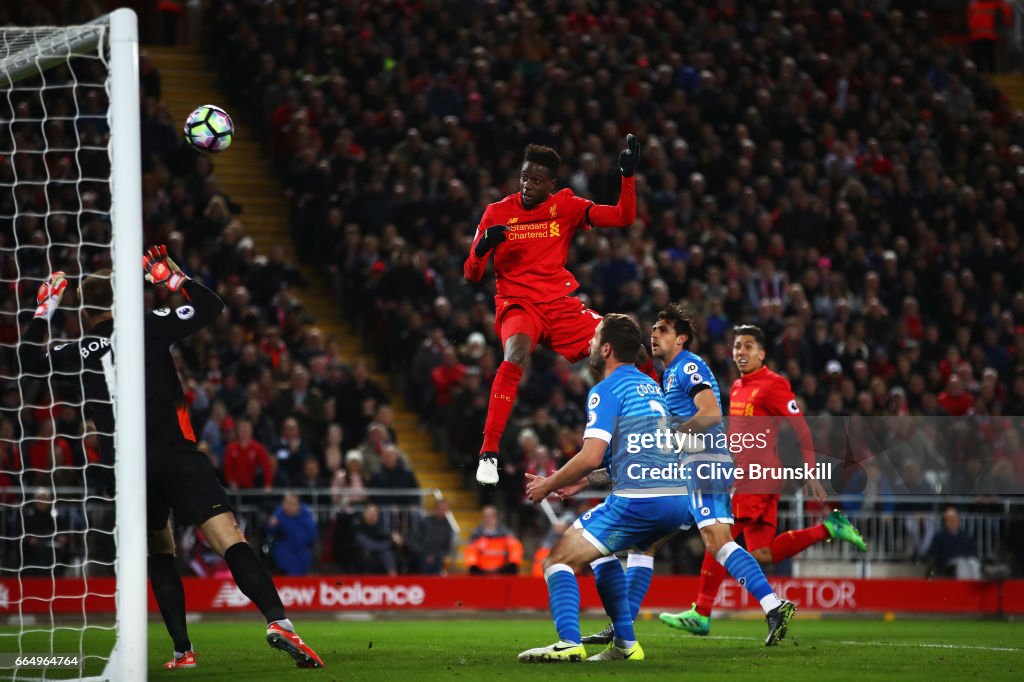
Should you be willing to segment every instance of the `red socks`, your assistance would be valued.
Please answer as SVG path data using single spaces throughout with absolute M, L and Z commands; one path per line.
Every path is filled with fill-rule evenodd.
M 777 563 L 795 555 L 812 545 L 825 540 L 830 536 L 823 523 L 815 526 L 804 529 L 786 532 L 774 538 L 769 548 L 771 552 L 773 562 Z
M 523 369 L 516 365 L 507 361 L 503 361 L 498 368 L 492 386 L 481 452 L 497 452 L 499 444 L 507 424 L 517 393 L 518 385 L 523 373 Z
M 812 545 L 825 540 L 830 536 L 823 523 L 809 528 L 784 533 L 775 537 L 769 547 L 773 562 L 777 563 L 795 555 Z M 698 594 L 695 609 L 699 615 L 710 616 L 720 585 L 728 574 L 712 555 L 706 552 L 701 569 Z

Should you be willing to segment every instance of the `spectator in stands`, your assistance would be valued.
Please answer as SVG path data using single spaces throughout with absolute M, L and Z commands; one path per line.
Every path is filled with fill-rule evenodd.
M 964 390 L 964 386 L 962 380 L 958 374 L 954 374 L 949 377 L 946 385 L 946 389 L 938 394 L 938 402 L 948 416 L 959 417 L 969 413 L 973 407 L 973 398 Z
M 54 507 L 53 495 L 48 488 L 36 488 L 33 502 L 24 508 L 21 532 L 22 575 L 31 576 L 42 576 L 61 575 L 63 571 L 58 564 L 66 564 L 68 559 L 67 552 L 68 538 L 67 534 L 59 532 L 58 514 Z
M 330 423 L 327 428 L 324 446 L 324 455 L 325 473 L 329 479 L 333 479 L 334 475 L 344 464 L 342 445 L 343 439 L 343 431 L 341 425 L 337 423 Z
M 997 70 L 999 41 L 1001 32 L 1012 25 L 1012 10 L 1006 0 L 971 0 L 967 5 L 967 20 L 971 49 L 971 57 L 981 72 L 992 73 Z
M 447 566 L 447 560 L 457 544 L 457 538 L 448 519 L 449 505 L 445 499 L 436 499 L 431 514 L 420 519 L 415 525 L 413 531 L 409 534 L 408 545 L 414 572 L 424 574 L 445 574 Z
M 843 488 L 843 495 L 859 495 L 859 499 L 844 503 L 844 508 L 852 514 L 860 513 L 865 514 L 880 512 L 890 518 L 895 506 L 891 498 L 893 494 L 893 485 L 883 471 L 875 457 L 871 457 L 862 461 L 849 478 Z
M 284 495 L 280 504 L 269 519 L 267 534 L 272 543 L 272 555 L 277 566 L 285 575 L 296 576 L 307 575 L 312 568 L 313 558 L 312 549 L 318 538 L 316 523 L 311 510 L 301 503 L 297 494 L 289 492 Z
M 32 438 L 25 440 L 30 443 L 27 448 L 28 467 L 42 471 L 37 476 L 37 482 L 42 483 L 44 478 L 48 484 L 52 476 L 56 477 L 59 484 L 70 484 L 69 476 L 71 472 L 66 468 L 74 465 L 71 447 L 67 439 L 55 434 L 54 421 L 50 418 L 45 418 L 40 421 L 38 433 Z
M 481 509 L 481 523 L 473 532 L 464 553 L 464 562 L 471 575 L 479 575 L 516 574 L 523 559 L 523 544 L 500 522 L 497 508 L 491 504 Z
M 459 469 L 475 466 L 480 443 L 480 437 L 486 418 L 488 395 L 487 390 L 483 387 L 480 368 L 474 366 L 468 368 L 458 388 L 455 389 L 448 415 L 447 429 L 451 450 L 449 461 Z
M 960 515 L 956 507 L 950 506 L 943 512 L 942 527 L 933 537 L 927 553 L 940 573 L 954 576 L 959 579 L 971 579 L 976 580 L 981 578 L 981 564 L 978 558 L 977 542 L 962 528 Z
M 244 410 L 246 400 L 244 392 L 239 384 L 238 377 L 231 372 L 224 376 L 220 386 L 214 395 L 214 400 L 223 403 L 228 414 L 233 417 L 241 414 Z M 213 355 L 210 359 L 212 362 L 217 356 Z
M 357 362 L 352 369 L 351 380 L 345 388 L 345 398 L 339 405 L 339 412 L 346 440 L 346 447 L 352 447 L 362 442 L 366 434 L 366 429 L 378 405 L 389 402 L 386 392 L 370 376 L 368 368 L 364 362 Z
M 434 417 L 443 423 L 447 420 L 447 411 L 451 404 L 454 390 L 460 383 L 466 371 L 466 367 L 458 361 L 456 350 L 453 346 L 447 345 L 442 352 L 441 363 L 432 370 L 431 374 L 434 390 Z
M 257 441 L 265 445 L 278 443 L 277 431 L 272 419 L 268 413 L 264 410 L 262 404 L 258 398 L 247 398 L 244 416 L 252 424 L 253 438 Z
M 362 467 L 363 457 L 359 450 L 351 450 L 346 454 L 345 463 L 345 468 L 337 471 L 331 483 L 331 487 L 334 494 L 333 503 L 345 507 L 366 502 L 368 498 L 362 493 L 367 487 Z
M 253 438 L 252 422 L 245 418 L 240 418 L 237 423 L 237 439 L 227 444 L 225 449 L 224 468 L 224 477 L 229 487 L 233 490 L 256 488 L 257 473 L 261 474 L 264 491 L 269 491 L 273 484 L 275 473 L 275 462 L 264 446 Z
M 281 437 L 277 444 L 275 451 L 277 462 L 275 478 L 275 485 L 279 487 L 286 487 L 299 480 L 305 461 L 312 456 L 310 447 L 302 437 L 298 422 L 293 416 L 284 420 Z
M 380 510 L 375 504 L 369 504 L 363 512 L 360 522 L 356 524 L 354 531 L 354 542 L 361 555 L 359 563 L 361 571 L 370 574 L 385 574 L 392 576 L 398 575 L 397 551 L 403 544 L 403 537 L 398 532 L 390 532 L 382 525 Z
M 276 421 L 281 422 L 290 418 L 297 422 L 303 441 L 309 443 L 311 448 L 318 448 L 326 422 L 324 414 L 323 397 L 318 389 L 309 385 L 309 373 L 303 366 L 296 366 L 291 373 L 289 388 L 280 390 L 275 397 L 271 410 Z
M 309 490 L 318 490 L 329 487 L 329 482 L 322 472 L 320 461 L 315 457 L 310 457 L 304 461 L 301 477 L 297 484 L 301 488 Z
M 392 443 L 385 425 L 376 422 L 370 422 L 366 429 L 366 440 L 361 444 L 359 449 L 363 456 L 363 467 L 369 476 L 375 473 L 380 469 L 382 455 L 385 448 Z
M 520 496 L 519 521 L 519 527 L 521 531 L 534 525 L 539 514 L 538 509 L 526 499 L 525 494 L 526 485 L 529 481 L 531 476 L 547 477 L 553 474 L 559 467 L 552 457 L 550 449 L 543 445 L 539 445 L 529 454 L 524 468 L 523 489 Z M 556 512 L 561 503 L 555 502 Z
M 22 461 L 13 421 L 0 417 L 0 488 L 17 488 L 21 477 Z M 20 500 L 20 492 L 0 492 L 0 520 L 8 516 L 8 506 L 16 500 Z M 12 530 L 4 523 L 0 528 L 5 531 Z M 17 514 L 10 514 L 12 518 Z
M 383 426 L 386 431 L 388 440 L 393 444 L 398 445 L 398 435 L 394 426 L 394 412 L 392 408 L 389 404 L 380 404 L 377 408 L 374 414 L 374 422 Z
M 223 465 L 223 458 L 225 445 L 224 430 L 224 425 L 229 416 L 223 401 L 213 401 L 209 415 L 199 438 L 207 444 L 216 457 L 218 464 L 216 468 L 221 469 Z
M 418 489 L 419 485 L 415 474 L 410 470 L 394 445 L 388 444 L 381 450 L 380 469 L 370 477 L 368 487 L 372 489 Z M 373 495 L 373 500 L 376 504 L 384 506 L 393 505 L 406 505 L 418 498 L 411 498 L 407 495 L 391 495 L 378 493 Z

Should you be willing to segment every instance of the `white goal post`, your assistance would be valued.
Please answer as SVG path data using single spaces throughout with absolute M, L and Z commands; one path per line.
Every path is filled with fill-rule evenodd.
M 106 147 L 109 155 L 110 243 L 88 245 L 111 250 L 115 321 L 112 344 L 116 358 L 115 380 L 109 385 L 116 419 L 114 474 L 116 478 L 115 508 L 116 632 L 115 645 L 100 677 L 89 678 L 107 680 L 146 680 L 147 672 L 146 496 L 143 334 L 142 205 L 137 15 L 130 9 L 119 9 L 86 25 L 55 27 L 0 27 L 0 98 L 6 97 L 11 109 L 21 88 L 37 88 L 43 116 L 26 120 L 28 125 L 37 125 L 45 142 L 48 119 L 45 94 L 47 70 L 68 63 L 72 81 L 76 76 L 71 61 L 87 57 L 104 64 L 106 81 L 90 85 L 107 90 Z M 22 182 L 14 169 L 14 181 L 3 186 L 18 207 L 17 192 L 27 186 L 48 197 L 50 175 Z M 16 640 L 20 649 L 24 638 L 0 638 L 8 643 L 0 653 L 70 653 L 96 659 L 95 652 L 22 650 L 11 652 L 10 643 Z M 16 226 L 23 217 L 42 222 L 48 240 L 49 198 L 43 210 L 31 216 L 0 216 Z M 82 113 L 77 106 L 67 116 L 55 116 L 52 123 L 76 128 L 73 137 L 81 141 L 77 128 Z M 9 125 L 9 137 L 15 149 L 5 151 L 13 158 L 19 152 L 13 126 L 20 125 L 16 111 L 11 121 L 0 121 L 0 130 Z M 16 680 L 51 675 L 40 670 L 16 670 Z M 15 228 L 9 253 L 38 246 L 20 242 Z M 17 613 L 20 624 L 34 621 L 21 615 L 22 602 L 9 604 L 9 613 Z M 76 159 L 80 150 L 44 150 L 30 150 L 22 153 L 67 152 Z M 75 274 L 89 274 L 89 263 L 77 263 Z M 79 195 L 77 220 L 81 226 L 84 201 Z M 3 281 L 24 289 L 29 285 L 19 279 Z M 51 606 L 49 628 L 59 629 Z M 45 616 L 35 619 L 34 629 L 42 626 Z M 80 249 L 86 241 L 79 232 L 77 244 Z M 83 597 L 82 617 L 89 626 Z M 83 169 L 78 167 L 79 181 L 86 180 Z M 29 501 L 22 484 L 23 505 Z M 84 640 L 84 632 L 77 638 L 80 646 Z M 52 269 L 66 269 L 54 262 Z M 10 672 L 0 670 L 0 678 Z

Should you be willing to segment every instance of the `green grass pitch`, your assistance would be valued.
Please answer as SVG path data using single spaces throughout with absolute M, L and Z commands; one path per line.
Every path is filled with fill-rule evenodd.
M 266 646 L 259 617 L 235 621 L 206 621 L 190 625 L 190 633 L 199 658 L 197 670 L 165 671 L 160 667 L 169 657 L 171 645 L 161 623 L 149 624 L 149 676 L 151 680 L 227 681 L 343 680 L 385 682 L 392 680 L 461 680 L 474 681 L 659 678 L 684 675 L 702 675 L 704 679 L 809 681 L 844 679 L 944 681 L 943 677 L 984 680 L 1024 679 L 1024 623 L 954 620 L 816 620 L 797 616 L 785 641 L 773 649 L 763 647 L 764 623 L 751 620 L 717 620 L 708 639 L 698 638 L 672 631 L 655 620 L 641 620 L 636 627 L 648 659 L 640 663 L 529 665 L 516 663 L 516 655 L 523 649 L 550 644 L 557 638 L 548 620 L 382 620 L 363 622 L 314 620 L 297 615 L 295 621 L 300 633 L 323 657 L 328 667 L 323 670 L 297 670 L 289 657 Z M 110 633 L 94 633 L 85 638 L 87 652 L 103 654 L 110 650 Z M 49 651 L 49 636 L 24 641 L 23 650 Z M 56 651 L 70 651 L 78 636 L 57 642 Z M 605 621 L 584 621 L 584 633 L 601 628 Z M 0 636 L 2 650 L 11 651 L 12 639 Z M 23 671 L 20 676 L 39 678 L 38 671 Z M 0 679 L 11 679 L 9 671 L 0 671 Z

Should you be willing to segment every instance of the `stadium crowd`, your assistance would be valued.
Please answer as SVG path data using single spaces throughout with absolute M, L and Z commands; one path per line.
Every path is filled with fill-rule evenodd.
M 925 461 L 921 482 L 888 467 L 876 471 L 872 491 L 971 493 L 996 483 L 1013 492 L 1024 477 L 1019 428 L 996 417 L 1024 413 L 1024 305 L 1019 228 L 1024 218 L 1024 119 L 960 51 L 937 40 L 926 13 L 906 14 L 874 2 L 556 2 L 400 2 L 216 0 L 210 3 L 205 48 L 237 115 L 257 128 L 292 203 L 291 228 L 301 259 L 331 272 L 339 305 L 396 386 L 379 386 L 363 364 L 352 364 L 315 327 L 293 292 L 306 282 L 280 252 L 258 253 L 245 233 L 245 211 L 221 190 L 210 158 L 180 147 L 177 123 L 160 103 L 160 74 L 142 62 L 145 243 L 165 242 L 184 269 L 219 292 L 229 308 L 222 319 L 178 348 L 197 432 L 230 487 L 290 487 L 300 496 L 275 513 L 277 498 L 264 502 L 281 534 L 306 489 L 332 485 L 355 510 L 320 528 L 324 562 L 346 569 L 391 572 L 436 563 L 435 553 L 416 554 L 400 531 L 380 527 L 379 510 L 361 489 L 416 487 L 392 427 L 387 389 L 401 390 L 457 466 L 472 474 L 500 347 L 493 328 L 493 277 L 471 286 L 461 267 L 484 206 L 516 190 L 524 144 L 551 144 L 563 157 L 559 184 L 602 203 L 614 203 L 618 182 L 614 161 L 627 131 L 641 138 L 637 221 L 630 229 L 589 231 L 575 242 L 568 259 L 590 308 L 635 314 L 645 327 L 668 301 L 684 300 L 701 330 L 691 348 L 705 356 L 724 388 L 736 377 L 729 348 L 731 325 L 755 322 L 773 339 L 768 362 L 788 377 L 810 416 L 959 416 L 990 431 L 964 449 L 980 457 Z M 100 185 L 84 191 L 81 221 L 72 196 L 25 190 L 0 193 L 0 362 L 4 377 L 0 431 L 4 469 L 18 470 L 38 442 L 49 456 L 91 461 L 76 410 L 49 408 L 46 385 L 17 383 L 12 346 L 36 282 L 57 267 L 103 268 L 106 254 L 84 243 L 102 241 L 109 198 Z M 529 527 L 532 515 L 522 503 L 524 473 L 551 471 L 580 447 L 589 374 L 544 350 L 533 355 L 502 450 L 504 473 L 496 499 L 510 523 Z M 0 181 L 76 172 L 72 157 L 20 155 L 0 160 Z M 42 148 L 40 125 L 0 127 L 23 151 Z M 46 142 L 56 150 L 76 132 L 56 122 L 46 125 Z M 105 120 L 90 117 L 77 127 L 84 140 L 103 137 Z M 80 97 L 84 112 L 99 111 L 103 93 L 85 90 Z M 79 321 L 60 312 L 53 328 L 74 337 Z M 832 483 L 855 493 L 863 468 Z M 17 411 L 23 394 L 43 409 Z M 47 200 L 49 219 L 27 215 Z M 351 565 L 355 546 L 372 566 Z M 54 106 L 75 104 L 55 90 Z
M 334 272 L 339 303 L 429 424 L 447 424 L 438 435 L 457 465 L 474 464 L 490 386 L 501 351 L 492 325 L 491 282 L 474 287 L 462 279 L 462 262 L 485 204 L 515 191 L 523 145 L 530 142 L 552 145 L 564 158 L 559 184 L 600 202 L 613 202 L 618 185 L 613 161 L 627 131 L 644 141 L 638 180 L 638 221 L 629 229 L 592 231 L 577 240 L 568 259 L 590 307 L 635 313 L 643 325 L 670 300 L 686 300 L 701 327 L 696 346 L 726 386 L 736 377 L 728 345 L 731 325 L 756 322 L 773 342 L 768 361 L 789 377 L 810 415 L 962 416 L 999 430 L 978 442 L 983 457 L 927 462 L 932 490 L 968 494 L 998 481 L 1012 491 L 1024 472 L 1017 429 L 991 418 L 1024 411 L 1020 222 L 1024 214 L 1024 119 L 959 50 L 938 40 L 925 12 L 910 14 L 872 2 L 818 3 L 751 3 L 507 2 L 369 5 L 345 2 L 307 3 L 302 13 L 281 3 L 214 2 L 211 35 L 232 37 L 206 43 L 222 82 L 258 126 L 290 192 L 295 241 L 302 254 Z M 587 378 L 551 353 L 534 355 L 504 448 L 506 506 L 520 502 L 523 472 L 556 465 L 579 447 Z M 902 472 L 887 470 L 894 491 L 908 491 Z

